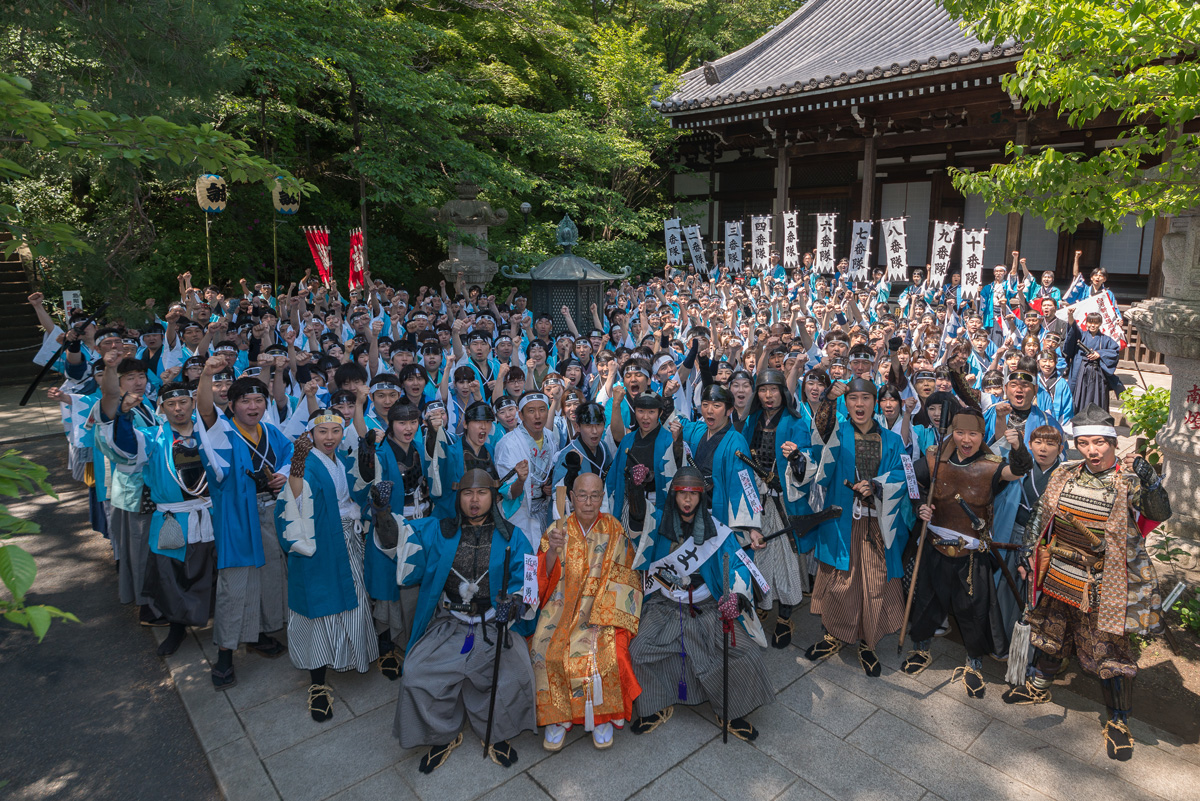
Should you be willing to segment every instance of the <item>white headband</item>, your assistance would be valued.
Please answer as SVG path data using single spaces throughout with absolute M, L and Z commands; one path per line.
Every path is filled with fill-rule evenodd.
M 547 396 L 541 393 L 530 393 L 523 396 L 518 403 L 518 411 L 523 411 L 526 405 L 533 402 L 541 402 L 549 406 L 549 402 Z
M 1073 427 L 1073 437 L 1086 436 L 1092 436 L 1117 437 L 1117 433 L 1115 427 L 1106 425 L 1077 425 Z

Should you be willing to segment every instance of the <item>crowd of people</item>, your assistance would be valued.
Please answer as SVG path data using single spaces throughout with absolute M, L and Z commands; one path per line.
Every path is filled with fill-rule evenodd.
M 61 405 L 72 474 L 89 487 L 92 528 L 112 541 L 122 603 L 138 605 L 141 624 L 168 628 L 158 654 L 174 654 L 191 628 L 211 627 L 218 655 L 210 676 L 217 691 L 237 683 L 235 652 L 280 657 L 309 674 L 308 709 L 316 722 L 336 714 L 327 671 L 378 671 L 399 685 L 394 730 L 402 748 L 426 748 L 419 770 L 433 772 L 463 740 L 465 723 L 502 767 L 517 761 L 513 737 L 540 728 L 546 750 L 559 750 L 572 726 L 583 726 L 599 749 L 609 748 L 618 729 L 645 736 L 670 720 L 675 704 L 709 704 L 723 730 L 749 742 L 760 736 L 749 716 L 775 699 L 762 650 L 790 648 L 802 600 L 822 623 L 821 639 L 799 645 L 797 660 L 823 660 L 850 646 L 867 677 L 881 676 L 878 641 L 898 631 L 913 644 L 900 669 L 915 676 L 931 664 L 930 642 L 955 622 L 968 656 L 953 676 L 971 699 L 984 696 L 983 658 L 1012 661 L 1005 703 L 1050 703 L 1053 678 L 1071 655 L 1104 685 L 1107 755 L 1128 760 L 1134 744 L 1127 724 L 1137 666 L 1126 635 L 1160 630 L 1161 607 L 1139 526 L 1170 517 L 1169 501 L 1157 473 L 1141 457 L 1118 458 L 1109 401 L 1119 349 L 1092 315 L 1076 321 L 1070 304 L 1106 290 L 1099 268 L 1062 296 L 1049 271 L 1036 280 L 1016 252 L 975 301 L 965 301 L 958 274 L 937 288 L 918 269 L 898 294 L 878 270 L 869 284 L 814 272 L 810 253 L 799 267 L 707 275 L 673 268 L 638 285 L 620 282 L 578 322 L 568 309 L 532 309 L 516 290 L 501 299 L 463 281 L 410 291 L 370 277 L 344 295 L 309 276 L 289 287 L 193 288 L 190 274 L 179 275 L 179 297 L 163 307 L 146 300 L 147 322 L 95 320 L 83 309 L 55 322 L 36 293 L 30 297 L 63 380 L 48 396 Z M 1009 642 L 1014 624 L 1028 624 L 1031 644 Z M 1083 460 L 1063 462 L 1072 442 Z

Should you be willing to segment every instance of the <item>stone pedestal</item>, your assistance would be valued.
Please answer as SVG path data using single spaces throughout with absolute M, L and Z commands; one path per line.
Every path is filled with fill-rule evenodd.
M 487 249 L 488 228 L 504 224 L 508 218 L 508 212 L 503 209 L 493 210 L 488 203 L 478 200 L 479 187 L 464 178 L 456 187 L 458 198 L 449 201 L 439 209 L 430 208 L 427 213 L 436 221 L 450 224 L 451 229 L 449 233 L 448 258 L 437 265 L 449 284 L 453 284 L 461 272 L 467 284 L 485 286 L 498 271 L 498 264 L 490 259 Z
M 1136 303 L 1127 315 L 1150 348 L 1163 354 L 1172 378 L 1172 389 L 1169 421 L 1156 437 L 1164 458 L 1164 482 L 1170 494 L 1173 516 L 1163 533 L 1181 539 L 1177 545 L 1188 553 L 1177 558 L 1178 566 L 1190 572 L 1200 569 L 1200 208 L 1169 219 L 1170 228 L 1163 238 L 1163 296 Z

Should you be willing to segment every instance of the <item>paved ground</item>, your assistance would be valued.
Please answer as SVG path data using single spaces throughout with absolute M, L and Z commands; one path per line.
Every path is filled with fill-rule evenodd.
M 154 654 L 155 642 L 148 629 L 137 626 L 135 612 L 117 602 L 116 576 L 108 541 L 88 530 L 86 493 L 71 481 L 65 467 L 65 446 L 60 437 L 21 445 L 22 453 L 49 468 L 60 499 L 41 497 L 9 505 L 10 512 L 40 523 L 43 533 L 16 539 L 37 558 L 39 570 L 30 600 L 73 611 L 82 623 L 55 623 L 41 645 L 29 632 L 0 621 L 0 782 L 7 781 L 0 797 L 25 800 L 86 801 L 141 799 L 195 801 L 220 798 L 220 793 L 164 663 Z
M 428 777 L 415 770 L 419 752 L 401 750 L 391 735 L 397 688 L 378 673 L 333 675 L 334 719 L 323 724 L 312 722 L 306 711 L 307 676 L 284 659 L 268 660 L 238 652 L 239 685 L 223 694 L 213 691 L 208 675 L 214 654 L 209 630 L 195 632 L 165 665 L 153 656 L 152 638 L 117 601 L 107 543 L 86 533 L 80 492 L 71 489 L 58 506 L 42 500 L 16 506 L 16 511 L 34 512 L 45 525 L 52 509 L 61 513 L 43 536 L 22 543 L 39 555 L 39 599 L 81 612 L 83 626 L 58 626 L 40 647 L 27 635 L 0 629 L 4 774 L 15 798 L 214 798 L 299 801 L 389 799 L 434 801 L 632 798 L 721 799 L 954 801 L 958 799 L 1194 799 L 1200 786 L 1200 746 L 1135 720 L 1137 754 L 1131 763 L 1111 763 L 1102 752 L 1100 705 L 1060 688 L 1047 708 L 1008 707 L 1000 702 L 1001 666 L 988 662 L 988 698 L 973 702 L 948 678 L 964 654 L 952 640 L 935 641 L 936 663 L 916 679 L 896 672 L 895 636 L 880 643 L 885 676 L 867 680 L 849 651 L 817 666 L 804 661 L 798 648 L 765 651 L 778 702 L 751 715 L 763 734 L 753 746 L 734 740 L 724 746 L 708 706 L 678 709 L 669 724 L 642 738 L 620 731 L 610 752 L 597 752 L 583 732 L 572 732 L 565 750 L 549 756 L 532 733 L 516 740 L 521 759 L 508 771 L 482 758 L 478 741 L 469 737 L 443 769 Z M 61 465 L 60 439 L 27 445 L 29 455 L 45 464 Z M 798 613 L 797 644 L 815 640 L 818 625 L 805 606 Z

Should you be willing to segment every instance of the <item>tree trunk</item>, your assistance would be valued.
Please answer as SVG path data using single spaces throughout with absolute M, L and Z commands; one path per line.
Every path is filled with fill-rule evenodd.
M 353 152 L 360 155 L 362 151 L 361 114 L 357 82 L 352 72 L 347 71 L 350 87 L 349 100 L 352 117 L 352 134 L 354 145 Z M 363 262 L 368 271 L 370 268 L 368 250 L 367 221 L 366 192 L 366 180 L 362 170 L 358 169 L 359 200 L 360 210 L 360 227 L 363 235 L 362 248 Z

